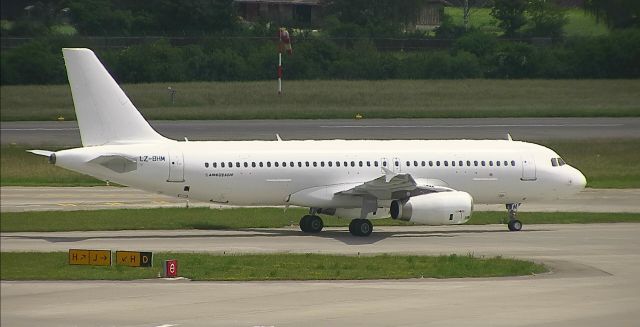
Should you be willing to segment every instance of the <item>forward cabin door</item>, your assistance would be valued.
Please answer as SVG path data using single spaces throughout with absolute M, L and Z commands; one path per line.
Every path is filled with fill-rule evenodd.
M 532 155 L 530 154 L 523 154 L 522 157 L 522 175 L 521 180 L 524 181 L 534 181 L 537 179 L 536 174 L 536 170 L 535 161 Z
M 167 181 L 170 182 L 184 182 L 184 162 L 183 153 L 179 151 L 171 151 L 169 154 L 169 175 Z

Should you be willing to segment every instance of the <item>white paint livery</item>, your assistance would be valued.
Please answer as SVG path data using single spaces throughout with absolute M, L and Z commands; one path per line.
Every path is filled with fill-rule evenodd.
M 310 214 L 301 218 L 300 227 L 304 232 L 319 232 L 323 226 L 319 213 L 353 219 L 349 228 L 353 235 L 368 236 L 373 229 L 369 219 L 391 217 L 423 224 L 462 224 L 470 218 L 474 203 L 506 204 L 510 215 L 509 230 L 520 230 L 521 224 L 515 217 L 518 204 L 533 200 L 550 200 L 580 192 L 586 184 L 585 177 L 576 169 L 565 164 L 555 152 L 540 145 L 509 140 L 373 140 L 283 141 L 279 138 L 273 141 L 180 142 L 164 138 L 152 129 L 92 52 L 87 49 L 63 49 L 75 107 L 84 147 L 50 153 L 34 149 L 35 154 L 48 155 L 53 163 L 64 168 L 140 189 L 184 198 L 237 205 L 296 205 L 310 208 Z

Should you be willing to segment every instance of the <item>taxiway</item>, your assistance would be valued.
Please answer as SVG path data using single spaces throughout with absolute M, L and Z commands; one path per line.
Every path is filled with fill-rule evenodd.
M 147 231 L 36 233 L 1 233 L 2 251 L 63 251 L 69 248 L 95 248 L 185 251 L 207 251 L 221 253 L 274 252 L 300 252 L 358 254 L 392 253 L 501 255 L 545 262 L 553 269 L 553 273 L 526 277 L 440 280 L 430 279 L 350 281 L 266 282 L 201 282 L 157 280 L 122 282 L 19 282 L 1 281 L 2 326 L 46 326 L 301 326 L 426 326 L 633 326 L 640 320 L 640 224 L 594 224 L 590 225 L 527 225 L 523 232 L 509 233 L 501 226 L 379 227 L 370 238 L 354 238 L 344 229 L 332 229 L 317 235 L 303 235 L 294 228 L 230 231 Z

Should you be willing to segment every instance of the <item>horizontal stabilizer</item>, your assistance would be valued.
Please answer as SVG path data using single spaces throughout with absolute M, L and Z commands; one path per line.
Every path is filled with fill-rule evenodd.
M 54 153 L 53 151 L 41 150 L 25 150 L 28 152 L 38 155 L 50 157 L 49 156 Z

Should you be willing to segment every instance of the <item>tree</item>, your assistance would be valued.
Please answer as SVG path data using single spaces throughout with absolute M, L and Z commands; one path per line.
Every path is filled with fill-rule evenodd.
M 609 28 L 624 28 L 636 26 L 636 27 L 640 26 L 640 1 L 636 0 L 585 0 L 585 9 L 592 14 L 598 19 L 603 18 Z
M 492 8 L 491 15 L 499 21 L 498 26 L 504 30 L 506 36 L 514 36 L 521 27 L 526 24 L 525 11 L 527 9 L 528 1 L 526 0 L 494 0 L 494 7 Z
M 481 8 L 486 6 L 492 0 L 450 0 L 449 2 L 453 3 L 454 5 L 462 7 L 463 11 L 463 24 L 466 32 L 470 27 L 470 18 L 474 11 L 474 8 Z
M 565 26 L 568 21 L 565 12 L 551 1 L 547 0 L 530 0 L 527 11 L 531 19 L 531 26 L 527 30 L 527 34 L 533 36 L 558 37 L 562 37 L 564 24 Z
M 416 18 L 420 8 L 426 5 L 427 0 L 404 0 L 400 1 L 392 0 L 327 0 L 324 13 L 328 16 L 335 16 L 341 24 L 356 25 L 368 31 L 373 35 L 391 35 L 401 33 L 417 20 Z

